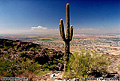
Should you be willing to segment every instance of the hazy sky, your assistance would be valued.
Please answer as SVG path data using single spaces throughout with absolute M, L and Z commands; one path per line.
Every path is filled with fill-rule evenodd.
M 94 33 L 94 31 L 97 33 L 119 33 L 120 31 L 120 0 L 0 0 L 0 34 L 6 34 L 25 33 L 52 33 L 59 32 L 58 29 L 60 19 L 63 19 L 64 23 L 64 27 L 65 26 L 66 20 L 66 3 L 69 3 L 70 5 L 70 24 L 74 26 L 74 32 L 77 33 L 88 33 L 86 32 Z

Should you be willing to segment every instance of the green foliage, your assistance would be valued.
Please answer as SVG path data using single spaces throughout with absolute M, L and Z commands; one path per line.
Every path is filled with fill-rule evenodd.
M 43 65 L 42 68 L 49 68 L 49 67 L 48 63 L 47 63 Z
M 16 54 L 16 51 L 11 52 L 14 54 Z
M 54 59 L 59 63 L 63 63 L 65 61 L 58 59 Z
M 37 76 L 49 73 L 50 72 L 49 69 L 47 69 L 43 71 L 39 70 L 36 70 L 35 72 Z
M 37 49 L 38 52 L 42 51 L 40 50 L 42 49 Z
M 11 62 L 9 60 L 3 59 L 1 56 L 0 58 L 0 74 L 4 74 L 4 72 L 8 70 L 11 65 Z
M 36 62 L 32 64 L 28 67 L 28 71 L 33 72 L 37 71 L 36 70 L 40 69 L 40 64 L 39 64 Z
M 6 59 L 3 59 L 1 56 L 0 61 L 0 75 L 7 77 L 12 77 L 16 75 L 14 74 L 20 74 L 20 70 L 18 69 L 21 69 L 16 66 L 20 64 L 16 63 L 16 61 L 10 61 Z
M 35 51 L 35 49 L 36 48 L 32 47 L 31 46 L 30 51 Z
M 7 49 L 9 48 L 5 46 L 3 49 L 5 51 L 9 50 Z
M 43 74 L 47 73 L 51 70 L 54 70 L 54 67 L 56 70 L 57 65 L 60 61 L 61 64 L 62 61 L 60 60 L 61 56 L 59 57 L 58 58 L 57 54 L 62 54 L 62 52 L 58 52 L 52 49 L 45 48 L 44 50 L 41 46 L 38 46 L 40 45 L 30 43 L 30 44 L 22 42 L 19 43 L 14 41 L 15 42 L 9 42 L 10 41 L 8 40 L 4 40 L 4 44 L 5 43 L 7 42 L 11 43 L 9 44 L 7 43 L 6 45 L 8 44 L 8 47 L 6 46 L 1 45 L 2 46 L 4 47 L 2 48 L 0 48 L 0 76 L 5 77 L 16 77 L 23 74 L 24 76 L 25 72 L 37 74 L 40 75 L 38 74 Z M 36 55 L 40 52 L 42 54 L 47 54 L 45 55 L 47 56 L 43 55 L 48 58 L 48 61 L 46 63 L 42 65 L 38 64 L 39 61 L 35 59 L 38 57 L 40 57 Z M 49 56 L 50 54 L 54 54 L 57 59 L 53 59 L 52 57 L 51 62 L 48 62 L 50 57 Z M 54 60 L 54 64 L 53 62 Z M 22 44 L 23 43 L 25 44 Z
M 120 63 L 118 66 L 118 70 L 120 71 Z
M 5 46 L 1 45 L 0 44 L 0 48 L 3 48 Z
M 13 51 L 16 51 L 14 48 Z
M 7 53 L 5 53 L 5 56 L 8 58 L 11 56 Z
M 110 63 L 108 58 L 106 57 L 100 57 L 99 55 L 92 57 L 88 51 L 82 50 L 81 49 L 82 52 L 80 54 L 77 52 L 74 53 L 72 57 L 72 55 L 70 56 L 69 63 L 67 65 L 67 72 L 63 75 L 69 77 L 69 78 L 78 77 L 78 78 L 85 77 L 90 77 L 88 75 L 90 74 L 88 73 L 95 72 L 106 73 L 107 69 L 107 67 Z
M 51 64 L 49 68 L 53 70 L 54 70 L 58 67 L 57 66 L 56 64 L 52 64 L 52 66 Z
M 41 65 L 36 62 L 32 61 L 34 60 L 26 59 L 26 61 L 23 61 L 21 58 L 22 62 L 19 61 L 21 60 L 8 61 L 10 60 L 3 59 L 1 56 L 0 58 L 0 75 L 8 77 L 12 77 L 16 75 L 14 74 L 21 74 L 25 72 L 26 70 L 30 72 L 37 72 L 35 71 L 40 70 L 41 66 Z
M 18 51 L 22 51 L 22 49 L 20 48 L 18 48 Z
M 25 60 L 27 61 L 22 61 L 21 64 L 22 64 L 21 69 L 23 70 L 28 68 L 31 64 L 32 61 L 33 63 L 33 60 L 27 59 Z

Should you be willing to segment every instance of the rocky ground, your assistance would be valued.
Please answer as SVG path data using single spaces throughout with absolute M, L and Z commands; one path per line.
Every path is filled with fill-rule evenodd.
M 107 77 L 102 78 L 104 77 L 96 77 L 92 76 L 89 78 L 86 78 L 87 79 L 85 80 L 85 78 L 81 78 L 82 79 L 76 78 L 71 79 L 67 78 L 63 78 L 62 75 L 63 77 L 63 72 L 61 71 L 56 71 L 54 72 L 45 74 L 45 75 L 38 76 L 34 76 L 32 79 L 32 81 L 114 81 L 119 81 L 120 77 L 120 73 L 119 75 L 118 73 L 114 71 L 110 73 L 110 75 Z M 113 76 L 115 78 L 109 77 L 109 76 Z M 91 80 L 92 79 L 97 79 L 95 80 Z M 90 80 L 86 80 L 88 79 Z
M 61 71 L 53 71 L 55 72 L 48 73 L 44 75 L 38 76 L 34 76 L 32 79 L 32 81 L 79 81 L 79 79 L 77 78 L 70 79 L 66 78 L 63 78 L 63 73 L 65 72 Z

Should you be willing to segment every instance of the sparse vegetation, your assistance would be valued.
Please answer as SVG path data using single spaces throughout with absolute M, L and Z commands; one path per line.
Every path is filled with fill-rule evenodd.
M 37 75 L 44 74 L 52 70 L 58 70 L 59 66 L 58 68 L 58 63 L 61 63 L 63 66 L 63 59 L 62 61 L 63 55 L 63 53 L 55 50 L 53 49 L 43 48 L 39 45 L 31 43 L 32 42 L 27 42 L 15 41 L 4 39 L 0 39 L 0 43 L 2 43 L 1 46 L 3 48 L 0 48 L 0 76 L 5 77 L 16 77 L 23 74 L 28 73 L 26 74 L 31 73 L 33 73 Z
M 3 45 L 0 45 L 0 48 L 3 48 Z
M 91 57 L 90 53 L 87 51 L 83 50 L 82 49 L 80 54 L 77 52 L 75 52 L 72 56 L 71 54 L 69 62 L 67 66 L 67 72 L 63 75 L 68 77 L 70 78 L 79 77 L 77 78 L 85 77 L 89 77 L 93 72 L 96 73 L 94 72 L 99 73 L 101 74 L 101 75 L 106 73 L 107 71 L 107 67 L 110 63 L 109 58 L 107 57 L 101 57 L 94 54 L 96 56 L 92 57 Z M 98 76 L 94 74 L 93 76 Z
M 118 70 L 120 71 L 120 63 L 118 66 Z
M 9 50 L 7 49 L 9 48 L 5 46 L 3 49 L 5 51 Z

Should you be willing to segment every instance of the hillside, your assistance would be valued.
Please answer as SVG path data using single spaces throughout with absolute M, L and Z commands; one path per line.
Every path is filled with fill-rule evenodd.
M 50 49 L 46 47 L 47 48 L 40 46 L 40 45 L 29 42 L 24 42 L 17 40 L 12 41 L 14 40 L 3 39 L 0 39 L 0 78 L 3 77 L 26 77 L 30 78 L 31 77 L 27 75 L 39 75 L 47 73 L 50 71 L 54 71 L 56 70 L 58 71 L 63 69 L 63 53 L 61 51 L 57 51 L 53 49 Z
M 3 77 L 21 77 L 19 78 L 25 77 L 29 79 L 29 81 L 36 81 L 36 77 L 38 80 L 47 79 L 48 81 L 55 80 L 55 78 L 61 79 L 62 81 L 61 76 L 64 74 L 60 71 L 63 71 L 63 55 L 64 55 L 61 51 L 57 51 L 54 49 L 49 48 L 46 46 L 44 46 L 32 43 L 33 42 L 23 42 L 19 40 L 12 40 L 4 39 L 0 39 L 0 78 Z M 101 54 L 94 50 L 95 51 L 85 50 L 78 50 L 82 53 L 74 54 L 75 58 L 71 57 L 69 58 L 71 59 L 69 63 L 70 65 L 66 66 L 68 67 L 67 77 L 68 75 L 70 79 L 71 77 L 73 80 L 75 76 L 76 77 L 80 79 L 80 77 L 84 77 L 87 75 L 89 76 L 87 77 L 107 77 L 107 78 L 115 76 L 113 77 L 116 77 L 116 75 L 119 79 L 120 75 L 120 59 L 119 61 L 120 56 L 118 55 L 105 54 Z M 50 76 L 55 73 L 55 77 L 51 79 L 50 80 Z M 109 62 L 107 59 L 107 58 L 110 60 L 110 64 Z M 83 55 L 83 56 L 80 55 L 84 54 Z M 108 69 L 106 68 L 107 66 L 108 68 Z M 74 73 L 77 72 L 77 74 Z M 78 69 L 75 68 L 80 68 Z M 76 51 L 78 51 L 77 49 Z M 99 56 L 100 54 L 100 58 Z M 35 80 L 33 80 L 34 78 Z M 72 72 L 73 71 L 75 72 Z M 81 75 L 82 73 L 82 76 Z M 56 77 L 57 76 L 59 77 Z M 49 77 L 49 80 L 48 79 Z

